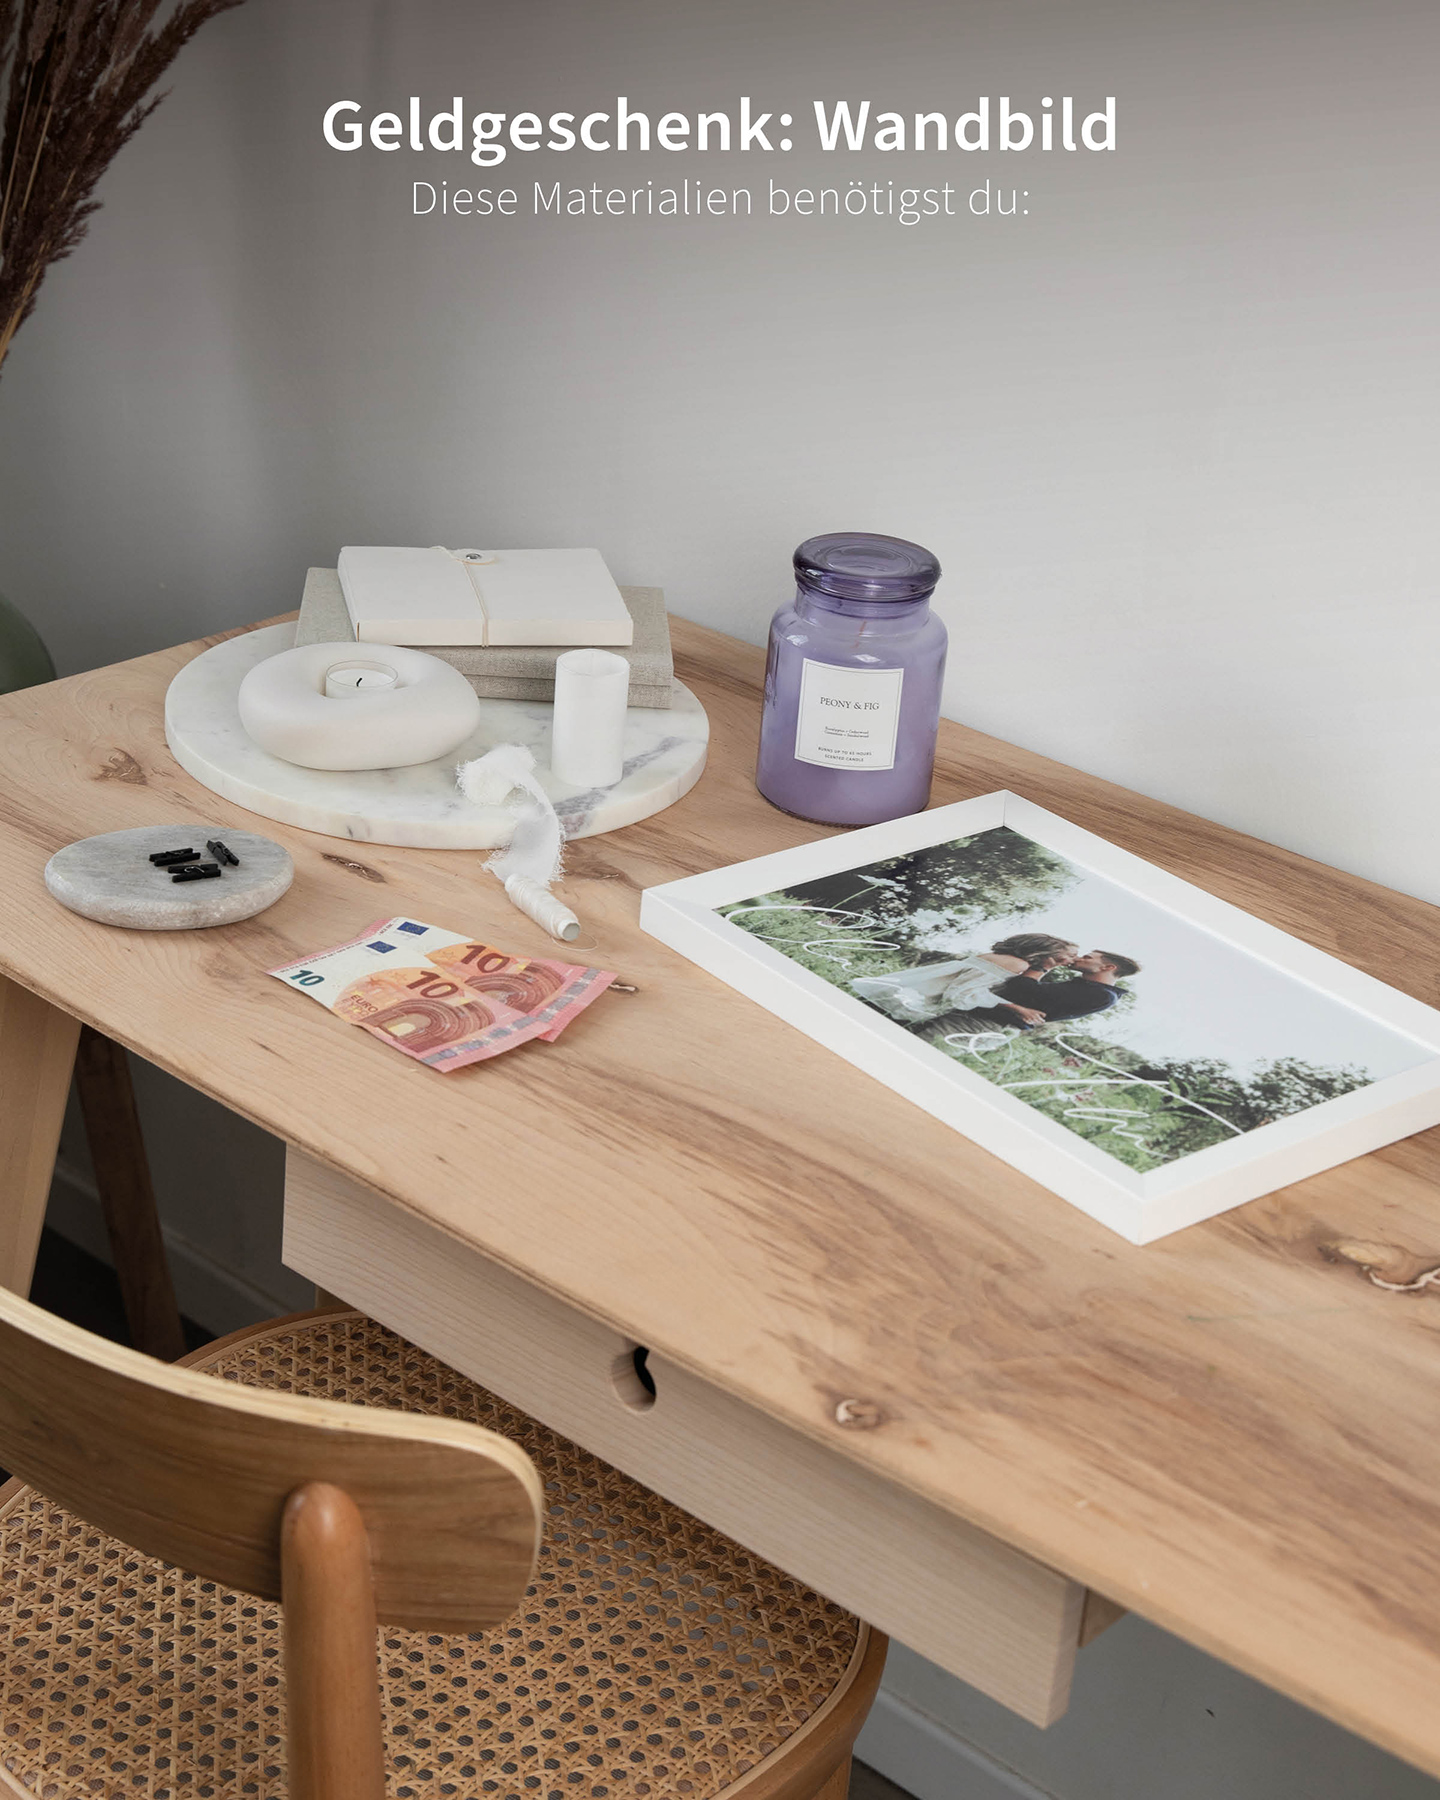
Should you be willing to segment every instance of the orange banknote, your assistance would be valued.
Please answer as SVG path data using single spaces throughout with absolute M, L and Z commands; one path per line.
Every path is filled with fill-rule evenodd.
M 612 973 L 581 965 L 511 956 L 495 947 L 411 919 L 382 919 L 353 940 L 269 972 L 304 991 L 345 1020 L 362 1027 L 404 1053 L 444 1073 L 486 1059 L 533 1039 L 551 1042 L 616 978 Z

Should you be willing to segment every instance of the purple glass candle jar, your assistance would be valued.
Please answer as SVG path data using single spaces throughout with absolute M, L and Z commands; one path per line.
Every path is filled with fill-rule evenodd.
M 793 553 L 798 592 L 775 614 L 770 634 L 757 778 L 760 793 L 779 808 L 809 820 L 840 825 L 870 824 L 920 811 L 927 805 L 933 769 L 947 641 L 945 625 L 928 607 L 941 572 L 934 554 L 906 540 L 866 533 L 833 533 L 808 539 Z

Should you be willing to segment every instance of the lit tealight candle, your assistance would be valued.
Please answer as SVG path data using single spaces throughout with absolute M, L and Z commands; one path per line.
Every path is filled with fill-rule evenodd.
M 355 693 L 394 689 L 398 684 L 398 675 L 394 668 L 379 662 L 351 660 L 330 665 L 325 674 L 325 693 L 327 697 L 346 697 Z

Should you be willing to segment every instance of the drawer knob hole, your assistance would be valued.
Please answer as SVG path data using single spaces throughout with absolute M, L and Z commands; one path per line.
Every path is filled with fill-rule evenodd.
M 613 1388 L 619 1401 L 631 1410 L 643 1412 L 655 1404 L 657 1390 L 654 1376 L 648 1365 L 649 1351 L 646 1346 L 635 1346 L 620 1354 L 613 1362 L 610 1373 Z

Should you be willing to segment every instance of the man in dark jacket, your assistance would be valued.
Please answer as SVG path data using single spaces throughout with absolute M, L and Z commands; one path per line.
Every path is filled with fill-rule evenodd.
M 1074 1019 L 1100 1012 L 1114 1005 L 1126 990 L 1117 987 L 1118 978 L 1138 974 L 1141 966 L 1131 958 L 1115 953 L 1096 950 L 1074 958 L 1070 966 L 1079 972 L 1080 978 L 1047 982 L 1030 975 L 1013 975 L 995 986 L 996 999 L 1009 1002 L 1010 1006 L 987 1009 L 977 1016 L 994 1019 L 998 1024 L 1015 1025 L 1016 1013 L 1011 1008 L 1024 1009 L 1021 1014 L 1027 1026 Z

